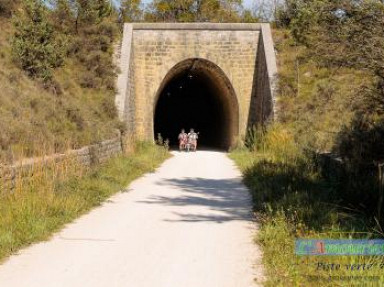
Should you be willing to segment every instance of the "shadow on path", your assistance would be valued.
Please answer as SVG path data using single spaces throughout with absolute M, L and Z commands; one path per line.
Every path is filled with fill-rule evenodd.
M 172 188 L 177 188 L 175 195 L 167 196 L 156 195 L 151 197 L 145 201 L 140 201 L 140 203 L 151 204 L 159 204 L 168 206 L 189 207 L 204 207 L 200 214 L 175 212 L 180 218 L 179 220 L 165 220 L 177 222 L 181 221 L 186 222 L 200 222 L 204 221 L 220 223 L 237 220 L 246 220 L 248 221 L 252 219 L 251 197 L 247 190 L 243 185 L 239 179 L 215 179 L 193 178 L 185 178 L 181 179 L 165 179 L 155 184 Z

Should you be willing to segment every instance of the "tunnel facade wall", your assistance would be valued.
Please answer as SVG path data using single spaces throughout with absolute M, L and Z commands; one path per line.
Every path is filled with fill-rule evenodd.
M 188 59 L 198 58 L 207 60 L 219 66 L 231 83 L 235 92 L 239 108 L 239 136 L 244 136 L 248 126 L 258 119 L 257 112 L 266 108 L 260 106 L 266 103 L 262 100 L 264 93 L 273 97 L 272 85 L 264 82 L 270 80 L 271 72 L 277 70 L 273 52 L 269 54 L 273 59 L 265 59 L 266 51 L 274 48 L 268 24 L 212 24 L 208 23 L 192 24 L 125 24 L 120 60 L 120 73 L 118 83 L 118 94 L 116 98 L 116 103 L 120 117 L 126 122 L 128 130 L 138 139 L 150 141 L 153 137 L 153 129 L 154 111 L 159 90 L 164 79 L 171 70 L 179 63 Z M 263 39 L 265 37 L 270 38 L 269 47 L 265 47 Z M 267 108 L 269 112 L 273 113 L 273 109 Z M 268 67 L 272 63 L 273 67 Z

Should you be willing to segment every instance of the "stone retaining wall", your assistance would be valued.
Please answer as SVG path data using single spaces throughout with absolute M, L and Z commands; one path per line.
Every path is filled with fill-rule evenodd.
M 79 165 L 88 167 L 106 162 L 109 159 L 117 155 L 121 154 L 123 150 L 122 145 L 122 138 L 120 135 L 113 139 L 104 141 L 93 145 L 87 146 L 77 150 L 71 150 L 62 154 L 56 154 L 44 157 L 27 159 L 18 162 L 12 165 L 0 167 L 0 193 L 5 190 L 10 190 L 14 189 L 17 180 L 24 177 L 33 177 L 38 170 L 40 171 L 45 168 L 52 168 L 65 165 L 72 162 L 74 166 Z

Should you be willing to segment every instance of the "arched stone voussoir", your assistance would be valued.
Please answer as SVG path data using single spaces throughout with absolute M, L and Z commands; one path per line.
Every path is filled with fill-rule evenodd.
M 126 123 L 128 131 L 139 140 L 152 140 L 154 136 L 156 106 L 161 93 L 167 85 L 188 71 L 204 78 L 200 83 L 208 88 L 207 94 L 214 100 L 211 104 L 217 104 L 216 111 L 223 109 L 231 114 L 220 123 L 229 128 L 231 136 L 226 138 L 227 145 L 233 145 L 236 137 L 244 137 L 248 128 L 253 125 L 274 118 L 276 100 L 274 91 L 276 68 L 275 56 L 271 32 L 268 24 L 254 24 L 182 23 L 169 23 L 155 24 L 142 23 L 125 25 L 120 58 L 120 73 L 118 83 L 118 94 L 116 98 L 116 102 L 120 117 Z

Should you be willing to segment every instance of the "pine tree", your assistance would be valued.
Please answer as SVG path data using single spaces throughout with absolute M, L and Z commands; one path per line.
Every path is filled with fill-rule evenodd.
M 12 42 L 14 59 L 31 77 L 36 77 L 41 78 L 47 82 L 52 78 L 52 70 L 56 67 L 60 66 L 63 62 L 63 56 L 61 46 L 56 37 L 53 27 L 49 22 L 48 18 L 47 9 L 41 0 L 23 0 L 21 9 L 14 19 L 15 31 Z

